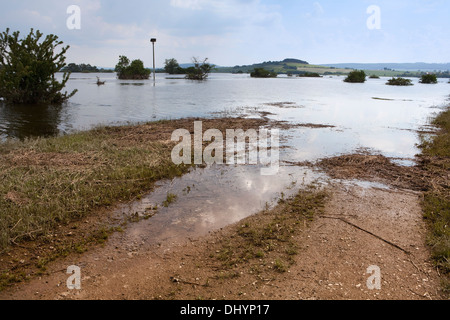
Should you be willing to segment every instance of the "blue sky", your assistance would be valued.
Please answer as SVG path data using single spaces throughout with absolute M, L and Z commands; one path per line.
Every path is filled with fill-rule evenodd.
M 54 33 L 66 44 L 71 46 L 67 55 L 67 62 L 85 63 L 105 67 L 112 67 L 117 63 L 119 55 L 125 55 L 132 59 L 142 59 L 148 67 L 152 62 L 151 37 L 157 38 L 156 51 L 157 67 L 163 66 L 165 59 L 174 58 L 181 63 L 189 62 L 193 56 L 201 58 L 208 57 L 211 62 L 225 67 L 288 58 L 297 58 L 316 64 L 351 62 L 369 63 L 382 62 L 450 62 L 450 1 L 446 0 L 292 0 L 71 0 L 28 0 L 8 1 L 2 0 L 0 15 L 0 32 L 8 28 L 26 33 L 32 28 L 37 29 L 45 34 Z M 81 10 L 81 29 L 69 30 L 66 23 L 69 16 L 66 9 L 71 5 L 77 5 Z M 367 20 L 373 15 L 366 10 L 374 5 L 380 9 L 380 29 L 372 29 L 367 26 Z

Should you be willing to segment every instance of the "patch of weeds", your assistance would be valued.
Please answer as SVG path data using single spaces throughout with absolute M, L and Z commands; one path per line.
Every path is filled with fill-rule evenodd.
M 0 275 L 0 291 L 1 291 L 10 286 L 14 284 L 23 282 L 29 278 L 24 272 L 19 272 L 13 273 L 9 272 L 5 272 L 1 274 Z
M 274 270 L 280 273 L 284 273 L 288 271 L 288 269 L 283 261 L 279 259 L 277 259 L 274 263 Z
M 169 205 L 173 203 L 177 200 L 178 196 L 174 194 L 170 193 L 168 193 L 166 199 L 165 201 L 164 199 L 163 206 L 167 208 L 168 206 L 169 208 Z
M 265 254 L 263 251 L 260 250 L 256 252 L 255 257 L 260 259 L 264 258 Z

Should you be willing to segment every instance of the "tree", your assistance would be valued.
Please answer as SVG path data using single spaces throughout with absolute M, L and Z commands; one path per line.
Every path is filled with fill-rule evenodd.
M 251 72 L 250 76 L 256 78 L 275 78 L 278 76 L 277 73 L 273 72 L 274 71 L 269 71 L 263 68 L 255 68 L 253 72 Z
M 420 83 L 425 84 L 436 84 L 438 83 L 436 74 L 424 74 L 426 75 L 422 75 L 420 82 Z
M 206 58 L 201 62 L 196 58 L 194 56 L 193 60 L 194 66 L 186 69 L 186 78 L 190 80 L 197 80 L 202 81 L 207 79 L 214 66 L 208 63 L 208 58 Z
M 166 59 L 165 62 L 165 69 L 164 67 L 165 72 L 172 75 L 175 74 L 185 74 L 185 69 L 184 69 L 178 64 L 177 60 L 172 58 L 173 59 Z
M 61 104 L 66 101 L 78 91 L 75 90 L 69 94 L 61 92 L 69 78 L 70 73 L 65 72 L 63 76 L 62 82 L 56 81 L 55 74 L 65 67 L 65 54 L 70 46 L 62 47 L 58 53 L 56 48 L 64 43 L 58 40 L 57 36 L 52 34 L 48 35 L 41 41 L 43 34 L 38 31 L 31 30 L 27 37 L 23 39 L 19 39 L 20 33 L 17 31 L 11 34 L 9 28 L 0 34 L 0 97 L 3 97 L 6 103 L 17 104 Z
M 145 69 L 143 61 L 138 59 L 134 60 L 130 63 L 130 60 L 125 56 L 119 56 L 119 63 L 116 65 L 115 70 L 118 74 L 118 78 L 122 80 L 148 80 L 151 73 L 150 69 Z
M 343 81 L 350 83 L 364 83 L 366 80 L 366 75 L 364 71 L 362 70 L 357 70 L 350 72 L 346 79 Z

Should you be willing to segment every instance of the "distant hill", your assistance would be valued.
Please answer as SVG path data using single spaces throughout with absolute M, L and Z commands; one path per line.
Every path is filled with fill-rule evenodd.
M 269 71 L 274 72 L 280 74 L 287 74 L 298 75 L 310 73 L 318 73 L 328 75 L 339 75 L 348 74 L 350 70 L 336 68 L 334 67 L 330 67 L 314 65 L 310 65 L 307 61 L 292 58 L 288 58 L 281 61 L 268 61 L 260 63 L 249 65 L 239 65 L 232 67 L 217 67 L 213 72 L 224 73 L 249 73 L 253 72 L 257 68 L 263 68 Z
M 302 60 L 290 58 L 282 61 L 267 61 L 250 65 L 237 65 L 233 67 L 216 67 L 216 72 L 231 73 L 248 73 L 252 72 L 256 68 L 263 68 L 269 71 L 272 71 L 278 73 L 289 73 L 296 72 L 299 65 L 303 66 L 308 65 L 308 62 Z
M 328 64 L 321 65 L 323 66 L 339 68 L 345 68 L 367 70 L 386 70 L 409 71 L 446 71 L 450 70 L 450 63 L 425 63 L 420 62 L 416 63 L 348 63 Z

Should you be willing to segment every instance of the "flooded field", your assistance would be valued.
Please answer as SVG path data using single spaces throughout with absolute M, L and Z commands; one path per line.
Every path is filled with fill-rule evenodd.
M 214 118 L 223 116 L 264 117 L 277 122 L 281 130 L 280 171 L 275 176 L 261 176 L 259 166 L 244 165 L 236 166 L 217 165 L 194 170 L 189 174 L 171 181 L 161 182 L 155 192 L 148 195 L 142 200 L 117 210 L 121 214 L 143 213 L 151 207 L 158 207 L 158 213 L 151 219 L 151 223 L 142 223 L 135 226 L 134 234 L 145 237 L 151 234 L 155 241 L 172 237 L 202 234 L 226 226 L 274 205 L 279 199 L 294 194 L 303 186 L 325 177 L 321 174 L 298 164 L 323 158 L 362 150 L 384 155 L 401 164 L 408 165 L 413 163 L 419 140 L 418 130 L 426 130 L 427 119 L 446 101 L 448 93 L 448 84 L 443 79 L 436 85 L 422 85 L 414 78 L 415 87 L 394 87 L 385 85 L 386 79 L 371 79 L 364 84 L 345 84 L 342 77 L 306 78 L 253 79 L 246 75 L 213 74 L 209 80 L 201 83 L 180 79 L 175 79 L 159 74 L 155 85 L 150 81 L 118 81 L 113 74 L 73 74 L 67 86 L 68 91 L 75 89 L 80 90 L 67 105 L 57 108 L 50 106 L 28 108 L 28 106 L 0 106 L 0 133 L 3 138 L 21 138 L 71 133 L 75 131 L 89 129 L 98 125 L 116 125 L 141 122 L 192 117 Z M 170 205 L 162 205 L 169 194 L 174 198 Z M 104 86 L 96 86 L 97 75 L 106 82 Z

